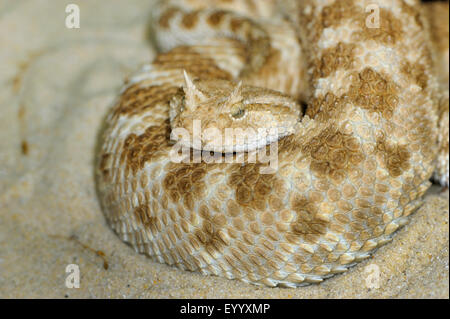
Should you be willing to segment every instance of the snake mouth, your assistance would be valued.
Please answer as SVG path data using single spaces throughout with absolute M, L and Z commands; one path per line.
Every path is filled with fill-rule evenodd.
M 200 120 L 193 120 L 192 129 L 189 130 L 184 127 L 179 127 L 172 129 L 170 137 L 172 143 L 176 143 L 178 147 L 189 148 L 200 151 L 225 153 L 246 152 L 256 151 L 276 142 L 282 138 L 295 133 L 295 127 L 292 123 L 288 123 L 281 125 L 261 127 L 255 128 L 251 127 L 243 128 L 239 127 L 233 128 L 224 128 L 220 129 L 216 127 L 212 126 L 202 129 Z

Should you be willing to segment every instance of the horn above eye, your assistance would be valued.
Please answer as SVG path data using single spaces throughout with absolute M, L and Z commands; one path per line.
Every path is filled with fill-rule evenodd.
M 233 104 L 241 102 L 243 98 L 242 95 L 242 81 L 240 81 L 236 86 L 232 92 L 228 99 L 228 103 Z
M 205 96 L 201 91 L 197 89 L 194 83 L 185 70 L 183 72 L 184 76 L 185 84 L 183 88 L 185 95 L 185 107 L 188 108 L 193 108 L 198 104 L 206 100 Z

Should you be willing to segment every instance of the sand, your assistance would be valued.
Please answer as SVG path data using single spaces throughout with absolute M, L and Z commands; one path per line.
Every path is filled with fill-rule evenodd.
M 258 287 L 239 282 L 182 271 L 150 260 L 122 242 L 107 225 L 96 196 L 93 164 L 98 131 L 105 115 L 125 76 L 155 55 L 148 39 L 146 27 L 153 3 L 148 0 L 78 0 L 81 12 L 81 29 L 65 28 L 65 6 L 71 1 L 1 0 L 0 5 L 0 205 L 0 298 L 301 298 L 449 298 L 449 195 L 435 186 L 427 193 L 425 203 L 413 216 L 409 224 L 398 232 L 392 242 L 378 250 L 373 257 L 359 264 L 344 274 L 333 277 L 320 284 L 295 289 Z M 80 288 L 66 288 L 66 267 L 70 264 L 78 264 L 81 276 Z M 368 288 L 366 280 L 374 266 L 379 270 L 378 287 Z

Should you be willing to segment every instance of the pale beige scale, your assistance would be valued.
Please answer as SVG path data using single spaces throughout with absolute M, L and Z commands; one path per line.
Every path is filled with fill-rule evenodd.
M 437 16 L 448 25 L 448 4 L 424 8 L 416 1 L 374 1 L 338 0 L 296 1 L 214 0 L 212 5 L 200 0 L 162 1 L 155 11 L 154 26 L 160 53 L 153 62 L 128 79 L 115 105 L 107 116 L 97 168 L 98 191 L 107 221 L 121 238 L 154 260 L 184 269 L 261 285 L 294 287 L 317 282 L 347 269 L 372 253 L 377 247 L 390 241 L 395 231 L 408 222 L 409 217 L 422 202 L 422 197 L 431 184 L 430 176 L 448 185 L 448 138 L 441 132 L 448 132 L 448 74 L 437 74 L 438 66 L 448 62 L 448 28 L 439 32 L 447 35 L 447 42 L 430 37 L 431 31 L 443 26 L 436 21 L 429 23 Z M 217 138 L 228 128 L 264 129 L 264 137 L 218 146 Z M 200 145 L 173 135 L 175 129 L 182 128 L 191 133 L 196 119 L 216 133 L 202 135 Z M 268 153 L 277 144 L 277 169 L 269 174 L 261 172 L 270 165 L 264 161 L 248 162 L 250 154 L 262 149 Z M 366 26 L 366 5 L 377 3 L 380 9 L 380 28 L 373 29 Z M 190 161 L 174 162 L 171 151 L 177 143 L 189 148 Z M 197 151 L 222 151 L 216 162 L 192 162 Z M 235 152 L 232 164 L 225 161 L 225 155 Z M 307 104 L 305 112 L 299 104 L 300 100 Z M 247 162 L 237 162 L 241 155 Z

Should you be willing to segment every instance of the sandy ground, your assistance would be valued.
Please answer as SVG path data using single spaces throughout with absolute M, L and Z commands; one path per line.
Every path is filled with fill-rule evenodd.
M 96 198 L 93 168 L 95 143 L 102 120 L 125 76 L 154 55 L 146 34 L 146 22 L 151 11 L 152 0 L 77 0 L 81 10 L 81 29 L 65 28 L 65 6 L 72 1 L 2 0 L 0 4 L 0 281 L 0 298 L 100 298 L 104 297 L 125 298 L 346 298 L 449 298 L 449 210 L 448 191 L 443 194 L 437 186 L 427 194 L 425 205 L 414 214 L 409 225 L 400 230 L 391 243 L 378 250 L 371 259 L 364 261 L 346 273 L 327 280 L 322 284 L 293 289 L 257 287 L 239 282 L 187 272 L 150 261 L 119 240 L 106 223 Z M 81 276 L 80 288 L 66 288 L 67 264 L 78 264 Z M 367 281 L 379 269 L 378 288 L 368 288 Z

